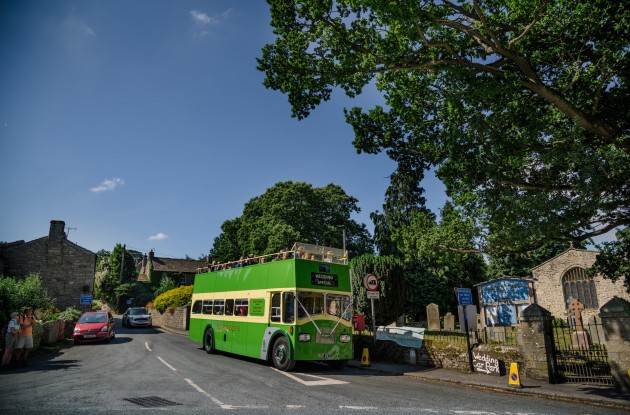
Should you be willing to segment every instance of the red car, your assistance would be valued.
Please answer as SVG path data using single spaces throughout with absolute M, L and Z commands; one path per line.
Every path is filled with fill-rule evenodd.
M 82 342 L 99 341 L 103 341 L 110 342 L 110 340 L 115 338 L 115 321 L 112 314 L 110 312 L 102 311 L 96 311 L 92 312 L 85 312 L 76 323 L 73 336 L 74 344 L 78 344 Z

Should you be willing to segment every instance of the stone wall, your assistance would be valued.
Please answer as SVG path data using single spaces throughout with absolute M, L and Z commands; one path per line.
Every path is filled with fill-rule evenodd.
M 172 308 L 170 307 L 162 313 L 155 309 L 151 310 L 152 323 L 154 326 L 170 328 L 181 330 L 188 330 L 190 307 L 180 307 Z
M 534 286 L 537 304 L 549 311 L 554 317 L 562 319 L 566 318 L 566 307 L 561 279 L 568 270 L 575 267 L 586 269 L 590 268 L 596 260 L 597 252 L 578 249 L 570 249 L 556 257 L 536 267 L 532 271 L 534 279 Z M 616 295 L 630 301 L 630 296 L 623 285 L 623 281 L 619 280 L 616 283 L 597 275 L 594 279 L 597 295 L 598 307 L 606 303 Z M 582 315 L 584 322 L 598 313 L 598 308 L 585 309 Z
M 8 244 L 0 248 L 0 255 L 2 259 L 2 268 L 0 272 L 6 276 L 21 278 L 31 273 L 38 273 L 41 277 L 43 286 L 47 289 L 49 296 L 54 299 L 55 306 L 62 310 L 69 306 L 80 307 L 80 297 L 86 285 L 91 293 L 93 289 L 96 260 L 96 254 L 67 240 L 63 230 L 66 224 L 62 221 L 52 221 L 49 236 L 26 242 L 21 241 Z

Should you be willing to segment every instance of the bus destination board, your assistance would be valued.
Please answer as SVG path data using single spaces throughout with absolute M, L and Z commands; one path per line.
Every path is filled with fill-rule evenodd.
M 332 287 L 338 287 L 338 276 L 335 274 L 331 274 L 311 273 L 311 285 L 315 286 Z

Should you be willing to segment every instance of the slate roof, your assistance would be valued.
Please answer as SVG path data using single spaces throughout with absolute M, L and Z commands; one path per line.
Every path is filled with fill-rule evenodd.
M 207 262 L 205 261 L 186 259 L 179 259 L 169 258 L 153 257 L 152 262 L 154 271 L 167 272 L 196 273 L 198 268 L 207 266 Z

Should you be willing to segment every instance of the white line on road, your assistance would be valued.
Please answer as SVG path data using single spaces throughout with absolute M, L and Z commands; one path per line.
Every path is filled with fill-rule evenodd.
M 149 347 L 148 342 L 145 342 L 145 346 L 148 351 L 151 352 L 152 352 L 151 348 Z
M 300 378 L 289 373 L 281 371 L 275 368 L 271 368 L 274 370 L 306 386 L 315 386 L 334 385 L 347 384 L 348 382 L 312 375 L 301 373 L 296 373 L 301 376 L 316 378 L 320 380 L 314 380 L 312 381 L 300 379 Z
M 158 356 L 157 358 L 165 365 L 173 371 L 177 371 L 177 369 L 165 361 L 165 360 Z
M 286 405 L 286 408 L 291 409 L 295 409 L 304 408 L 304 405 Z
M 236 409 L 251 408 L 249 409 L 256 408 L 269 408 L 266 406 L 240 406 L 225 404 L 220 401 L 216 398 L 212 396 L 200 387 L 194 383 L 191 379 L 183 379 L 199 392 L 210 399 L 213 402 L 219 406 L 223 409 Z
M 364 406 L 344 406 L 343 405 L 339 406 L 340 409 L 344 409 L 363 410 L 371 410 L 378 409 L 378 407 Z

